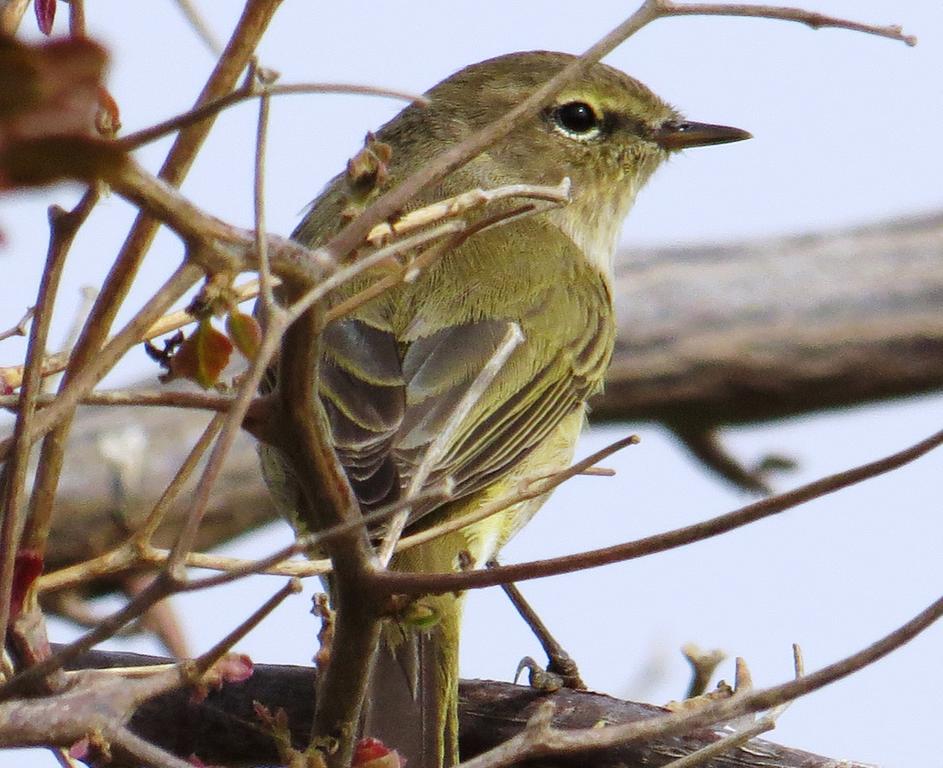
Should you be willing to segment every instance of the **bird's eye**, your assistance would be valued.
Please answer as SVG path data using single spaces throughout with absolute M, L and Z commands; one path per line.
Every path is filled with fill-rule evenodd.
M 592 106 L 584 102 L 575 101 L 562 104 L 553 111 L 553 117 L 556 127 L 566 134 L 574 138 L 585 139 L 593 138 L 599 134 L 601 129 L 601 122 Z

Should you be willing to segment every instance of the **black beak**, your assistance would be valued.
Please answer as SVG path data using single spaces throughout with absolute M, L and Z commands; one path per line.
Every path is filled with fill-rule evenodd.
M 739 141 L 752 138 L 752 134 L 739 128 L 695 122 L 685 121 L 681 122 L 668 122 L 656 129 L 652 137 L 653 141 L 666 150 L 673 151 L 694 147 L 728 143 Z

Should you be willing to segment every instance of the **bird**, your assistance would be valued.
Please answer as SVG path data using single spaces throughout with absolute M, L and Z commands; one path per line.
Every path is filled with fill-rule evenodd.
M 413 275 L 327 325 L 323 332 L 318 387 L 336 452 L 364 513 L 449 480 L 449 499 L 413 505 L 405 525 L 407 534 L 456 518 L 507 495 L 522 482 L 567 468 L 586 420 L 588 398 L 601 390 L 614 343 L 613 256 L 623 221 L 650 175 L 678 150 L 751 138 L 743 129 L 689 121 L 639 81 L 598 62 L 568 84 L 537 114 L 525 119 L 502 138 L 414 198 L 407 211 L 475 189 L 492 189 L 510 184 L 555 185 L 569 179 L 569 203 L 514 217 L 512 201 L 487 209 L 455 244 Z M 428 90 L 425 104 L 412 103 L 370 136 L 364 150 L 323 189 L 291 237 L 310 248 L 324 244 L 370 201 L 395 186 L 433 158 L 500 118 L 574 60 L 570 54 L 535 51 L 505 55 L 465 67 Z M 363 733 L 396 748 L 414 766 L 438 768 L 458 762 L 458 652 L 463 595 L 451 593 L 420 598 L 425 622 L 396 616 L 386 622 L 362 716 Z M 401 571 L 446 572 L 483 567 L 525 525 L 547 498 L 540 496 L 418 546 L 394 554 L 388 568 Z M 290 519 L 298 499 L 290 468 L 276 449 L 261 446 L 262 470 L 278 506 Z M 523 337 L 481 395 L 455 424 L 456 407 L 513 327 Z M 327 302 L 337 308 L 383 275 L 371 268 L 332 293 Z M 410 487 L 436 439 L 447 433 L 418 489 Z

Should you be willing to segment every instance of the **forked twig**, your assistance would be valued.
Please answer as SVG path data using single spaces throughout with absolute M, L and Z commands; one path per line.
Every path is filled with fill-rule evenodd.
M 31 320 L 35 313 L 35 307 L 32 306 L 27 308 L 23 315 L 12 327 L 0 332 L 0 342 L 12 337 L 19 336 L 21 337 L 26 335 Z

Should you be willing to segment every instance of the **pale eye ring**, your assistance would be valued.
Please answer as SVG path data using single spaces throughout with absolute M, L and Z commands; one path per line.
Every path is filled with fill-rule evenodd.
M 596 138 L 601 132 L 601 119 L 590 104 L 580 101 L 572 101 L 557 106 L 552 113 L 552 118 L 555 128 L 569 137 L 579 140 L 588 140 Z

